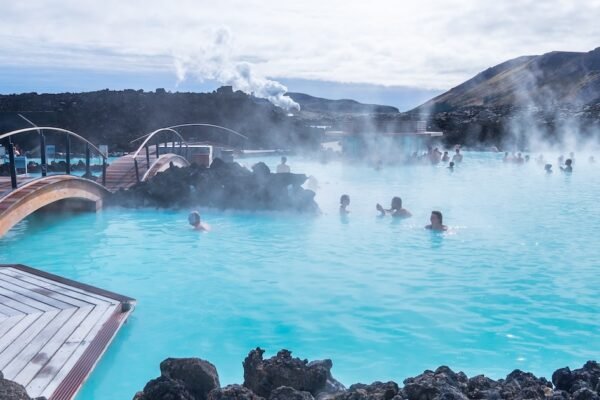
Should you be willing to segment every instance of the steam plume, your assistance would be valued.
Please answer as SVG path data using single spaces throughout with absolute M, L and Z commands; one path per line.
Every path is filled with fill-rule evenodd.
M 300 105 L 286 95 L 287 88 L 279 82 L 267 79 L 257 74 L 253 69 L 252 63 L 235 61 L 231 57 L 232 47 L 232 36 L 229 30 L 225 28 L 220 28 L 213 33 L 213 38 L 203 46 L 187 49 L 183 49 L 174 53 L 174 62 L 175 72 L 179 83 L 185 80 L 187 76 L 191 76 L 201 81 L 205 79 L 213 79 L 223 84 L 232 86 L 234 90 L 239 90 L 257 97 L 266 99 L 275 105 L 287 110 L 294 109 L 299 111 Z

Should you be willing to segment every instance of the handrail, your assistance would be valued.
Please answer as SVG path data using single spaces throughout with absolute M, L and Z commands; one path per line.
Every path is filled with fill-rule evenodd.
M 188 144 L 187 143 L 181 135 L 175 130 L 171 128 L 160 128 L 146 135 L 141 137 L 141 138 L 146 137 L 146 138 L 134 153 L 133 155 L 133 159 L 135 160 L 139 153 L 154 136 L 155 135 L 161 132 L 166 131 L 172 132 L 179 137 L 184 144 L 185 144 L 186 148 L 188 148 Z
M 34 131 L 40 131 L 45 130 L 61 132 L 74 137 L 84 142 L 90 146 L 106 161 L 107 158 L 100 149 L 96 147 L 93 143 L 81 136 L 71 131 L 65 129 L 52 127 L 32 127 L 30 128 L 25 128 L 9 132 L 8 133 L 0 134 L 0 140 L 22 133 Z
M 244 139 L 244 140 L 248 140 L 248 137 L 232 129 L 217 125 L 205 123 L 189 123 L 187 124 L 182 124 L 170 126 L 162 129 L 174 129 L 183 127 L 198 126 L 211 127 L 224 130 L 234 134 Z M 132 140 L 130 143 L 133 143 L 142 139 L 151 134 L 147 134 Z

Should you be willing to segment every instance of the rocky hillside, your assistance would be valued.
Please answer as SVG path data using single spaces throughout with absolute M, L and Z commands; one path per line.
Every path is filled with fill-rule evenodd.
M 22 114 L 39 126 L 49 125 L 68 129 L 80 134 L 97 144 L 110 144 L 110 151 L 119 150 L 126 151 L 131 149 L 131 140 L 159 128 L 177 124 L 198 122 L 222 125 L 245 134 L 250 140 L 243 143 L 229 143 L 252 148 L 281 148 L 298 147 L 311 148 L 319 145 L 321 131 L 310 127 L 298 117 L 288 115 L 286 111 L 273 105 L 268 101 L 251 96 L 239 91 L 235 92 L 229 87 L 223 87 L 211 93 L 172 93 L 159 89 L 154 92 L 148 92 L 132 90 L 116 91 L 105 90 L 96 92 L 48 94 L 29 93 L 13 95 L 0 95 L 0 133 L 30 126 L 16 114 Z M 200 131 L 184 132 L 186 136 L 198 134 L 200 139 L 226 142 L 231 139 L 223 137 L 223 132 L 204 129 Z M 15 139 L 22 147 L 30 148 L 38 143 L 32 134 L 33 143 L 20 143 L 24 138 Z
M 301 106 L 301 110 L 306 112 L 327 113 L 356 114 L 389 113 L 397 113 L 400 111 L 395 107 L 382 105 L 368 104 L 363 104 L 351 99 L 332 100 L 311 96 L 307 94 L 290 92 L 286 94 Z
M 420 106 L 417 110 L 423 111 L 428 110 L 434 113 L 474 107 L 496 108 L 506 106 L 548 108 L 560 106 L 582 106 L 595 102 L 600 102 L 600 47 L 587 53 L 557 51 L 538 56 L 526 56 L 507 61 L 480 73 L 471 79 Z

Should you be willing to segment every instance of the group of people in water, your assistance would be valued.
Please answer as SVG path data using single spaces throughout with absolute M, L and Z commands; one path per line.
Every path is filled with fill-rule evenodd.
M 521 152 L 514 153 L 504 152 L 503 163 L 525 164 L 530 162 L 530 156 L 528 155 L 523 156 Z M 562 155 L 557 158 L 557 163 L 561 171 L 568 173 L 573 172 L 573 166 L 575 162 L 575 154 L 571 151 L 567 159 Z M 542 153 L 534 159 L 538 165 L 543 165 L 546 173 L 549 174 L 553 173 L 553 165 L 547 162 Z M 590 156 L 588 160 L 590 164 L 594 164 L 595 160 L 594 156 Z
M 402 199 L 397 196 L 392 198 L 390 209 L 385 209 L 381 204 L 377 203 L 376 205 L 376 209 L 379 213 L 380 218 L 388 215 L 394 218 L 408 218 L 413 215 L 408 210 L 403 207 Z M 426 225 L 425 229 L 436 231 L 445 231 L 449 228 L 443 224 L 443 214 L 439 211 L 435 210 L 431 212 L 430 220 L 430 224 Z M 349 214 L 348 206 L 350 205 L 350 198 L 348 194 L 343 194 L 340 199 L 340 206 L 339 211 L 340 215 L 345 216 Z

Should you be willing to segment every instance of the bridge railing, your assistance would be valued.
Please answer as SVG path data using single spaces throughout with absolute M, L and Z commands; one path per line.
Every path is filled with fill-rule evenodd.
M 248 140 L 248 137 L 239 132 L 229 128 L 218 125 L 206 123 L 188 123 L 184 124 L 180 124 L 167 127 L 161 129 L 168 129 L 175 130 L 179 128 L 192 127 L 208 127 L 213 128 L 227 132 L 231 134 L 244 140 Z M 134 143 L 143 139 L 149 136 L 151 134 L 146 134 L 131 141 L 130 143 Z
M 107 161 L 107 156 L 101 150 L 88 140 L 74 132 L 65 129 L 53 127 L 41 126 L 43 127 L 33 127 L 16 130 L 2 134 L 0 134 L 0 142 L 6 147 L 9 159 L 9 166 L 11 181 L 11 188 L 16 189 L 18 185 L 15 157 L 15 147 L 12 138 L 17 135 L 30 132 L 38 132 L 40 147 L 40 155 L 41 161 L 40 165 L 42 178 L 47 176 L 48 168 L 46 153 L 46 137 L 43 131 L 48 131 L 61 133 L 65 135 L 65 152 L 66 174 L 71 175 L 71 138 L 74 138 L 84 143 L 85 147 L 85 173 L 84 177 L 89 177 L 92 175 L 91 170 L 91 151 L 94 150 L 102 159 L 102 184 L 105 185 Z
M 143 136 L 139 139 L 145 138 L 138 148 L 133 154 L 133 157 L 135 169 L 135 173 L 137 182 L 140 182 L 140 174 L 138 160 L 139 155 L 144 149 L 147 169 L 148 171 L 151 165 L 150 158 L 150 148 L 152 145 L 151 143 L 154 139 L 155 153 L 157 159 L 160 157 L 161 145 L 160 137 L 167 137 L 172 140 L 163 142 L 165 149 L 168 149 L 168 145 L 171 144 L 171 149 L 173 153 L 177 144 L 178 150 L 178 154 L 181 155 L 185 154 L 186 159 L 189 155 L 189 148 L 188 144 L 184 139 L 181 134 L 174 129 L 168 127 L 158 129 L 148 134 Z M 181 151 L 185 145 L 185 152 Z

